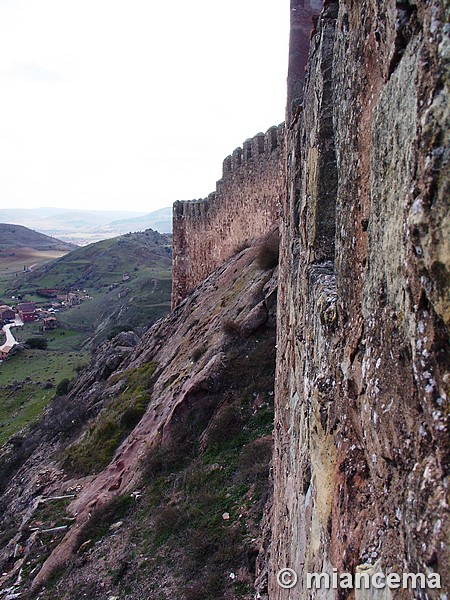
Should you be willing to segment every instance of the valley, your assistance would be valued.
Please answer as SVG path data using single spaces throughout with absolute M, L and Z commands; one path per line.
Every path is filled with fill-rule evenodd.
M 83 246 L 130 232 L 143 231 L 150 228 L 161 233 L 172 233 L 172 206 L 152 211 L 148 213 L 122 210 L 85 210 L 54 208 L 49 208 L 21 209 L 0 209 L 0 223 L 9 223 L 21 225 L 30 228 L 48 236 L 54 236 L 64 242 Z
M 12 308 L 18 319 L 20 307 L 27 303 L 32 311 L 30 321 L 14 328 L 12 334 L 19 344 L 1 357 L 5 359 L 0 365 L 0 445 L 21 429 L 34 421 L 57 392 L 58 385 L 65 381 L 70 382 L 89 360 L 91 351 L 99 343 L 123 330 L 135 330 L 140 334 L 170 309 L 171 275 L 171 239 L 156 232 L 148 231 L 106 240 L 68 252 L 22 248 L 4 249 L 1 259 L 4 269 L 0 276 L 0 305 Z M 24 270 L 19 258 L 35 259 L 36 263 Z M 5 342 L 0 337 L 0 346 Z

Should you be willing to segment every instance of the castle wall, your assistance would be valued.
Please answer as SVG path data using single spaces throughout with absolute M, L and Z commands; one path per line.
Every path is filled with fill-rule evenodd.
M 439 599 L 450 586 L 447 564 L 449 527 L 446 480 L 449 453 L 448 434 L 448 331 L 450 316 L 448 297 L 450 224 L 448 207 L 449 121 L 448 86 L 450 41 L 443 2 L 400 3 L 389 0 L 328 0 L 312 40 L 302 106 L 287 122 L 287 195 L 282 207 L 280 248 L 272 543 L 268 556 L 269 583 L 268 596 L 271 600 L 418 598 Z M 440 573 L 442 589 L 412 590 L 309 590 L 306 586 L 306 573 L 354 573 L 359 568 L 372 573 Z M 292 589 L 281 588 L 276 575 L 283 567 L 296 570 L 299 583 Z M 293 0 L 294 8 L 301 11 L 304 1 Z
M 190 291 L 237 251 L 247 241 L 267 233 L 278 221 L 282 196 L 285 188 L 284 179 L 284 125 L 282 124 L 243 142 L 243 147 L 235 149 L 233 153 L 223 161 L 223 178 L 217 182 L 216 191 L 204 199 L 175 202 L 173 209 L 173 261 L 172 306 L 175 307 Z

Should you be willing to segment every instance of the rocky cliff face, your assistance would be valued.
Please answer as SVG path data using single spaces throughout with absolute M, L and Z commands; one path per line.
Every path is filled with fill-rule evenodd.
M 288 195 L 282 211 L 274 470 L 275 484 L 269 598 L 353 597 L 352 590 L 306 590 L 306 572 L 352 572 L 364 562 L 383 572 L 440 572 L 443 590 L 405 591 L 401 597 L 443 598 L 442 592 L 449 587 L 448 570 L 447 472 L 449 452 L 447 421 L 449 304 L 446 289 L 449 274 L 448 159 L 449 5 L 445 2 L 326 2 L 310 50 L 304 97 L 287 124 Z M 280 589 L 275 575 L 283 566 L 296 570 L 300 580 L 293 590 Z M 359 598 L 380 597 L 373 590 L 360 593 Z M 294 2 L 293 10 L 301 11 L 303 2 Z

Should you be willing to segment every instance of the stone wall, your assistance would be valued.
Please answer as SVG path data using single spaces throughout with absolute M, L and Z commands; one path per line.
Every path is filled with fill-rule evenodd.
M 248 140 L 223 161 L 223 178 L 217 182 L 216 191 L 205 199 L 175 202 L 173 210 L 173 261 L 172 306 L 175 307 L 195 287 L 247 242 L 268 232 L 278 221 L 282 197 L 285 187 L 284 162 L 284 125 L 282 124 Z
M 303 104 L 289 116 L 287 127 L 287 196 L 282 207 L 278 323 L 273 511 L 268 590 L 270 599 L 441 598 L 450 587 L 448 568 L 448 507 L 446 482 L 449 455 L 448 416 L 449 234 L 448 188 L 449 128 L 448 94 L 450 45 L 448 34 L 448 1 L 416 2 L 327 0 L 312 41 Z M 306 572 L 353 572 L 364 563 L 370 571 L 441 573 L 442 590 L 384 592 L 341 590 L 306 590 Z M 285 566 L 298 571 L 298 584 L 286 591 L 277 584 L 276 573 Z M 293 8 L 301 12 L 304 2 L 293 0 Z

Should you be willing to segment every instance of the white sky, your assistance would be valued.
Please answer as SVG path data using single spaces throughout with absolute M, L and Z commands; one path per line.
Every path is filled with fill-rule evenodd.
M 215 189 L 215 181 L 220 178 L 222 159 L 244 140 L 284 120 L 288 47 L 289 0 L 169 0 L 0 0 L 0 208 L 17 208 L 47 206 L 95 209 L 154 210 L 180 199 L 202 198 Z

